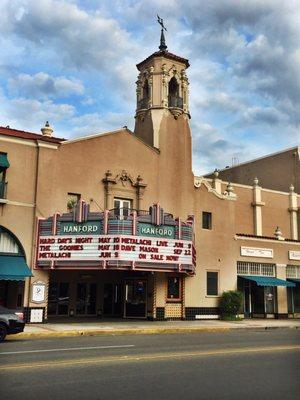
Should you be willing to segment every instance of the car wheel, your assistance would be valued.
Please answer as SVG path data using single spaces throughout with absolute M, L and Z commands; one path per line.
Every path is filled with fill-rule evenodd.
M 5 339 L 7 332 L 7 328 L 5 324 L 1 323 L 0 324 L 0 342 L 1 342 Z

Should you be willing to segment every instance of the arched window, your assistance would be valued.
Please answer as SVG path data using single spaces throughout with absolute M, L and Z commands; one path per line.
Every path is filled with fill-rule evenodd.
M 143 84 L 142 89 L 142 98 L 139 100 L 138 105 L 138 109 L 147 109 L 149 105 L 150 91 L 150 89 L 149 84 L 147 79 L 146 79 Z
M 1 253 L 24 256 L 24 251 L 21 245 L 15 236 L 9 231 L 5 228 L 1 226 L 0 227 L 0 253 Z
M 182 108 L 183 107 L 183 103 L 182 98 L 179 97 L 179 86 L 175 77 L 172 77 L 170 81 L 169 82 L 168 89 L 169 87 L 169 95 L 168 97 L 169 107 L 178 107 Z
M 148 80 L 146 79 L 143 86 L 143 99 L 149 99 L 149 87 Z

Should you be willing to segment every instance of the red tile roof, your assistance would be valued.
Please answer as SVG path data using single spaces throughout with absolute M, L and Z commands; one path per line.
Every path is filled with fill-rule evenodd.
M 4 127 L 0 126 L 0 134 L 8 136 L 22 138 L 22 139 L 37 140 L 53 143 L 60 143 L 66 139 L 61 138 L 51 137 L 41 135 L 43 134 L 39 134 L 13 129 L 8 127 Z
M 262 236 L 251 234 L 236 233 L 236 236 L 243 237 L 255 238 L 259 239 L 274 240 L 278 240 L 279 243 L 288 242 L 300 242 L 300 240 L 292 239 L 288 238 L 284 238 L 284 240 L 281 240 L 274 236 Z
M 154 57 L 162 57 L 183 63 L 186 65 L 186 68 L 190 67 L 188 66 L 190 65 L 188 60 L 184 58 L 178 56 L 174 54 L 167 51 L 161 51 L 161 50 L 154 53 L 138 64 L 136 65 L 139 71 L 143 64 L 145 63 L 149 60 Z

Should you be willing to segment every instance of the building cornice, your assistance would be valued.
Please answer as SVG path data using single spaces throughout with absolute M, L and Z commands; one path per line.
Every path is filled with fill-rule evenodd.
M 280 240 L 274 238 L 268 237 L 259 236 L 251 235 L 236 234 L 234 237 L 235 240 L 248 241 L 264 242 L 273 243 L 290 245 L 294 245 L 298 246 L 300 245 L 300 241 L 290 239 Z

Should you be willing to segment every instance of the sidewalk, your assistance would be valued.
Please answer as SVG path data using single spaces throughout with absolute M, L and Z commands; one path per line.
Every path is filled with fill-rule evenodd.
M 287 319 L 283 320 L 265 319 L 250 319 L 239 321 L 200 320 L 198 321 L 154 321 L 102 320 L 91 319 L 87 320 L 76 320 L 70 321 L 70 319 L 58 322 L 54 322 L 43 324 L 27 324 L 23 333 L 16 335 L 9 335 L 7 339 L 26 339 L 69 336 L 90 336 L 108 334 L 152 334 L 175 333 L 208 332 L 225 332 L 230 330 L 243 329 L 265 330 L 268 329 L 300 329 L 300 319 Z

